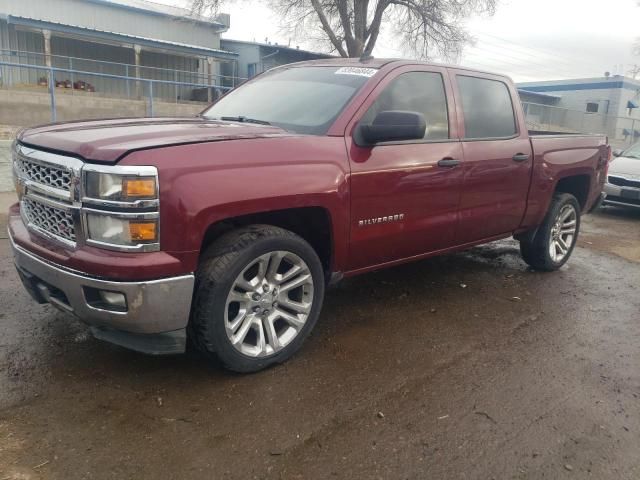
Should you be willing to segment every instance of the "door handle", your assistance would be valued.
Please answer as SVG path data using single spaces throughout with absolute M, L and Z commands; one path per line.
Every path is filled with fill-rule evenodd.
M 444 167 L 451 168 L 456 166 L 460 164 L 460 160 L 452 158 L 444 158 L 439 161 L 438 161 L 437 165 L 440 167 Z
M 529 155 L 528 154 L 518 153 L 519 154 L 515 154 L 512 158 L 513 161 L 520 162 L 524 162 L 528 160 L 529 159 Z

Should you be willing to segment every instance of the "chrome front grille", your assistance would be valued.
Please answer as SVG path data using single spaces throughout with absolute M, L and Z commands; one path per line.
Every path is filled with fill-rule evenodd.
M 23 221 L 31 231 L 61 243 L 68 247 L 75 248 L 77 240 L 82 237 L 80 217 L 81 203 L 78 189 L 83 162 L 76 158 L 47 152 L 22 145 L 16 144 L 13 151 L 13 168 Z
M 56 207 L 41 202 L 29 197 L 24 197 L 21 202 L 21 209 L 28 226 L 47 234 L 51 234 L 61 239 L 75 243 L 76 239 L 75 225 L 73 216 L 70 210 Z
M 35 162 L 18 153 L 15 160 L 16 167 L 22 175 L 24 179 L 39 184 L 69 192 L 71 188 L 71 171 L 63 167 L 53 166 Z
M 630 178 L 620 176 L 610 175 L 609 174 L 608 179 L 609 183 L 617 186 L 635 188 L 640 188 L 640 179 Z

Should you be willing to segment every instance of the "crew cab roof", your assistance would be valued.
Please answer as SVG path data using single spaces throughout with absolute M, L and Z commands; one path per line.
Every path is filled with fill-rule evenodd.
M 299 62 L 283 65 L 276 67 L 272 70 L 283 68 L 311 66 L 336 66 L 372 68 L 381 69 L 384 67 L 399 67 L 405 65 L 421 65 L 455 69 L 467 71 L 483 75 L 488 75 L 502 77 L 511 81 L 510 77 L 499 73 L 488 71 L 474 69 L 459 65 L 423 61 L 417 60 L 390 58 L 375 58 L 371 58 L 362 60 L 355 58 L 333 58 L 313 60 Z

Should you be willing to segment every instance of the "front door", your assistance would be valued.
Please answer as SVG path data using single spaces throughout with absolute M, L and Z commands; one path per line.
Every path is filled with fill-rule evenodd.
M 416 256 L 448 247 L 454 243 L 460 193 L 463 177 L 462 161 L 463 155 L 461 144 L 455 137 L 455 112 L 451 102 L 446 99 L 451 98 L 450 85 L 444 69 L 433 67 L 405 66 L 391 72 L 376 88 L 357 114 L 356 120 L 349 126 L 351 133 L 356 122 L 370 123 L 378 112 L 393 110 L 418 111 L 426 117 L 427 129 L 422 140 L 379 144 L 372 147 L 359 147 L 349 135 L 347 141 L 351 164 L 350 186 L 351 190 L 350 270 L 356 270 Z

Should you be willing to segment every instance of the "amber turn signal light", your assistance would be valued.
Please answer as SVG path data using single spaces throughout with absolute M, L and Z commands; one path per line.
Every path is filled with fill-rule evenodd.
M 156 195 L 156 185 L 155 178 L 125 178 L 123 181 L 123 196 L 129 198 L 154 198 Z
M 155 221 L 152 222 L 148 221 L 140 222 L 136 222 L 130 221 L 129 226 L 130 236 L 132 241 L 155 241 L 157 238 L 157 225 Z

